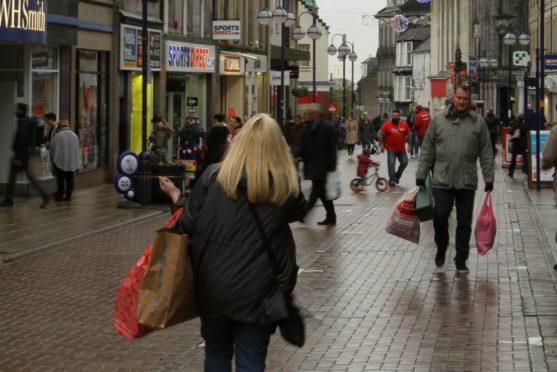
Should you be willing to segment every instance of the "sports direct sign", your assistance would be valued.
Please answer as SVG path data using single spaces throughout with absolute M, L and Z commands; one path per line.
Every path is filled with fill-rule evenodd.
M 213 28 L 212 26 L 213 34 L 213 40 L 240 40 L 241 36 L 241 25 L 240 21 L 213 21 Z

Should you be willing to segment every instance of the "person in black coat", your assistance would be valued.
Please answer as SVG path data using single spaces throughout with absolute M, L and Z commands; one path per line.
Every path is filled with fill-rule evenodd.
M 494 110 L 491 106 L 487 111 L 486 115 L 483 117 L 486 123 L 488 128 L 492 146 L 493 155 L 495 156 L 497 152 L 496 145 L 497 139 L 497 135 L 499 130 L 500 122 L 499 118 L 494 114 Z
M 214 116 L 215 122 L 211 127 L 207 134 L 206 141 L 207 150 L 204 164 L 204 168 L 206 168 L 210 165 L 221 161 L 226 150 L 228 139 L 230 133 L 224 122 L 225 116 L 219 113 Z
M 322 221 L 318 222 L 319 225 L 336 225 L 336 216 L 333 201 L 326 198 L 326 188 L 327 173 L 336 170 L 337 161 L 336 138 L 334 123 L 323 119 L 321 115 L 321 106 L 318 104 L 310 104 L 308 108 L 308 121 L 303 133 L 299 156 L 304 163 L 304 178 L 312 181 L 312 190 L 308 202 L 308 212 L 313 208 L 318 198 L 321 200 L 326 210 L 326 218 Z
M 298 176 L 288 147 L 276 122 L 267 114 L 257 114 L 246 122 L 232 143 L 223 162 L 208 167 L 192 190 L 178 223 L 178 228 L 190 238 L 189 252 L 195 277 L 196 299 L 201 320 L 201 333 L 205 341 L 205 371 L 231 371 L 231 360 L 235 352 L 238 371 L 263 371 L 270 337 L 277 323 L 284 315 L 269 313 L 269 296 L 277 284 L 275 271 L 289 294 L 295 287 L 298 268 L 296 263 L 295 244 L 289 223 L 303 218 L 305 207 L 305 198 L 300 190 Z M 167 178 L 160 178 L 161 189 L 179 206 L 180 192 Z M 256 217 L 249 208 L 254 208 L 255 213 L 261 222 L 266 239 L 256 225 Z M 269 242 L 269 246 L 263 247 L 265 239 Z
M 520 113 L 516 115 L 516 119 L 512 125 L 511 130 L 511 137 L 510 141 L 511 145 L 511 155 L 512 153 L 511 163 L 508 170 L 508 175 L 511 179 L 514 175 L 514 171 L 516 167 L 516 162 L 519 155 L 523 155 L 523 165 L 522 169 L 523 173 L 527 173 L 527 162 L 525 157 L 527 149 L 527 145 L 528 127 L 524 120 L 524 115 Z
M 18 173 L 24 171 L 31 185 L 37 189 L 42 198 L 42 202 L 40 208 L 46 207 L 48 200 L 48 194 L 40 187 L 35 178 L 29 169 L 29 159 L 35 148 L 35 141 L 37 137 L 37 124 L 35 119 L 27 116 L 28 108 L 26 104 L 18 102 L 16 110 L 17 122 L 17 127 L 13 145 L 13 149 L 14 155 L 11 161 L 9 177 L 5 198 L 0 204 L 3 207 L 9 207 L 13 206 L 13 195 L 15 187 L 15 179 Z

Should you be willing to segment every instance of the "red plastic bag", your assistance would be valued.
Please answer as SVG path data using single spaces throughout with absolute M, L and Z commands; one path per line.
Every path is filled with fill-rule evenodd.
M 496 234 L 496 220 L 492 209 L 491 192 L 487 192 L 485 199 L 476 223 L 475 236 L 477 250 L 480 255 L 485 255 L 494 245 Z
M 403 195 L 403 197 L 398 200 L 392 210 L 385 227 L 387 232 L 396 236 L 410 241 L 417 244 L 419 243 L 420 233 L 420 221 L 417 215 L 416 206 L 416 199 L 418 188 L 414 188 Z
M 154 330 L 137 322 L 137 318 L 138 296 L 141 283 L 146 270 L 149 259 L 152 244 L 149 244 L 146 249 L 143 255 L 122 281 L 118 287 L 112 323 L 119 334 L 129 340 L 139 339 Z M 167 228 L 172 228 L 181 214 L 183 209 L 179 209 L 164 226 Z

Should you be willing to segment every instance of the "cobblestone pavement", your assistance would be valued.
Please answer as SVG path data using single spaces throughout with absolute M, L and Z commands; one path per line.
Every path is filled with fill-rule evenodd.
M 386 234 L 383 227 L 391 206 L 413 183 L 417 161 L 412 159 L 399 187 L 380 194 L 370 187 L 365 193 L 352 194 L 347 185 L 355 173 L 355 163 L 344 156 L 340 160 L 343 176 L 344 195 L 336 203 L 338 226 L 325 228 L 314 224 L 324 217 L 324 210 L 318 207 L 306 225 L 293 224 L 301 269 L 296 297 L 307 315 L 307 345 L 299 349 L 286 345 L 278 335 L 273 336 L 268 357 L 268 371 L 557 371 L 557 294 L 552 266 L 555 262 L 541 217 L 557 213 L 531 196 L 520 179 L 508 180 L 500 167 L 497 172 L 493 201 L 498 224 L 497 246 L 486 256 L 479 257 L 472 245 L 468 275 L 456 274 L 450 255 L 454 252 L 454 245 L 450 248 L 445 269 L 435 269 L 432 222 L 422 224 L 420 245 L 416 245 Z M 10 262 L 0 274 L 0 371 L 28 370 L 153 371 L 171 370 L 202 371 L 203 353 L 197 320 L 154 333 L 134 342 L 126 342 L 114 332 L 111 322 L 115 289 L 166 217 L 158 217 L 62 243 L 58 247 Z M 484 192 L 478 192 L 475 201 L 475 215 L 483 201 Z M 384 165 L 380 173 L 387 174 Z

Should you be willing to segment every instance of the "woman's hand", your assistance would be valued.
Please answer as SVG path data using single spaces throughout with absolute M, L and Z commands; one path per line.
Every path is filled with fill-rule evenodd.
M 160 188 L 164 193 L 170 197 L 171 201 L 175 204 L 182 193 L 180 191 L 169 178 L 161 176 L 159 176 L 159 184 Z

